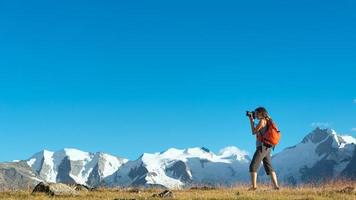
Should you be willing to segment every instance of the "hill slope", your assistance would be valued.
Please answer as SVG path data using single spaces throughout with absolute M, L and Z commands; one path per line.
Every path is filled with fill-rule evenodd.
M 320 182 L 325 180 L 343 177 L 351 179 L 356 179 L 356 139 L 350 136 L 343 136 L 337 135 L 335 131 L 331 129 L 323 129 L 317 128 L 306 136 L 304 138 L 299 144 L 285 149 L 272 157 L 272 162 L 278 175 L 282 181 L 290 184 L 294 184 L 314 182 Z

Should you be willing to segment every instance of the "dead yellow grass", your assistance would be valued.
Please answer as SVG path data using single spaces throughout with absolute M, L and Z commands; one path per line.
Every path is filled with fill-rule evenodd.
M 356 182 L 348 181 L 349 182 L 342 181 L 340 182 L 331 182 L 321 185 L 305 185 L 297 187 L 283 187 L 278 191 L 272 190 L 269 185 L 260 185 L 257 191 L 247 191 L 248 186 L 244 185 L 237 185 L 233 187 L 226 188 L 206 189 L 194 189 L 172 190 L 174 197 L 171 199 L 230 199 L 253 200 L 257 199 L 264 200 L 280 200 L 284 199 L 293 200 L 320 200 L 324 199 L 347 200 L 356 200 L 356 194 L 355 192 Z M 0 193 L 0 199 L 15 200 L 19 199 L 38 200 L 90 200 L 99 199 L 103 200 L 126 199 L 161 199 L 159 198 L 152 198 L 152 195 L 163 191 L 159 189 L 148 189 L 140 190 L 137 192 L 127 189 L 100 189 L 95 191 L 81 193 L 77 196 L 70 196 L 50 197 L 44 194 L 31 195 L 31 191 L 9 191 Z

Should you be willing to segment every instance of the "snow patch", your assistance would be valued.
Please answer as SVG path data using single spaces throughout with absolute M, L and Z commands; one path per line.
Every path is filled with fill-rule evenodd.
M 225 158 L 234 157 L 238 160 L 241 161 L 246 160 L 247 155 L 248 157 L 248 152 L 240 149 L 234 146 L 229 146 L 220 150 L 218 156 L 219 157 L 222 159 Z
M 341 138 L 348 144 L 356 144 L 356 138 L 353 137 L 348 135 L 344 135 L 339 137 L 343 137 Z

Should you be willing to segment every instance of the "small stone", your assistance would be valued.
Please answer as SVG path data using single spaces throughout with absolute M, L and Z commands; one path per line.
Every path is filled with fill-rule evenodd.
M 79 184 L 75 184 L 71 187 L 76 191 L 82 191 L 86 192 L 91 191 L 94 189 L 92 188 L 91 188 L 85 185 Z
M 173 197 L 173 195 L 172 191 L 168 190 L 164 190 L 164 191 L 158 194 L 153 194 L 152 197 L 169 198 Z

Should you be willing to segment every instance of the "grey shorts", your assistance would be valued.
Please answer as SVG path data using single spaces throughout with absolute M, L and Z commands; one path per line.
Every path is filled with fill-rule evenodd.
M 258 169 L 261 163 L 261 161 L 263 161 L 263 165 L 267 175 L 269 175 L 274 171 L 272 166 L 271 159 L 271 148 L 269 147 L 264 146 L 260 146 L 258 147 L 257 147 L 249 167 L 249 171 L 252 172 L 257 172 Z

